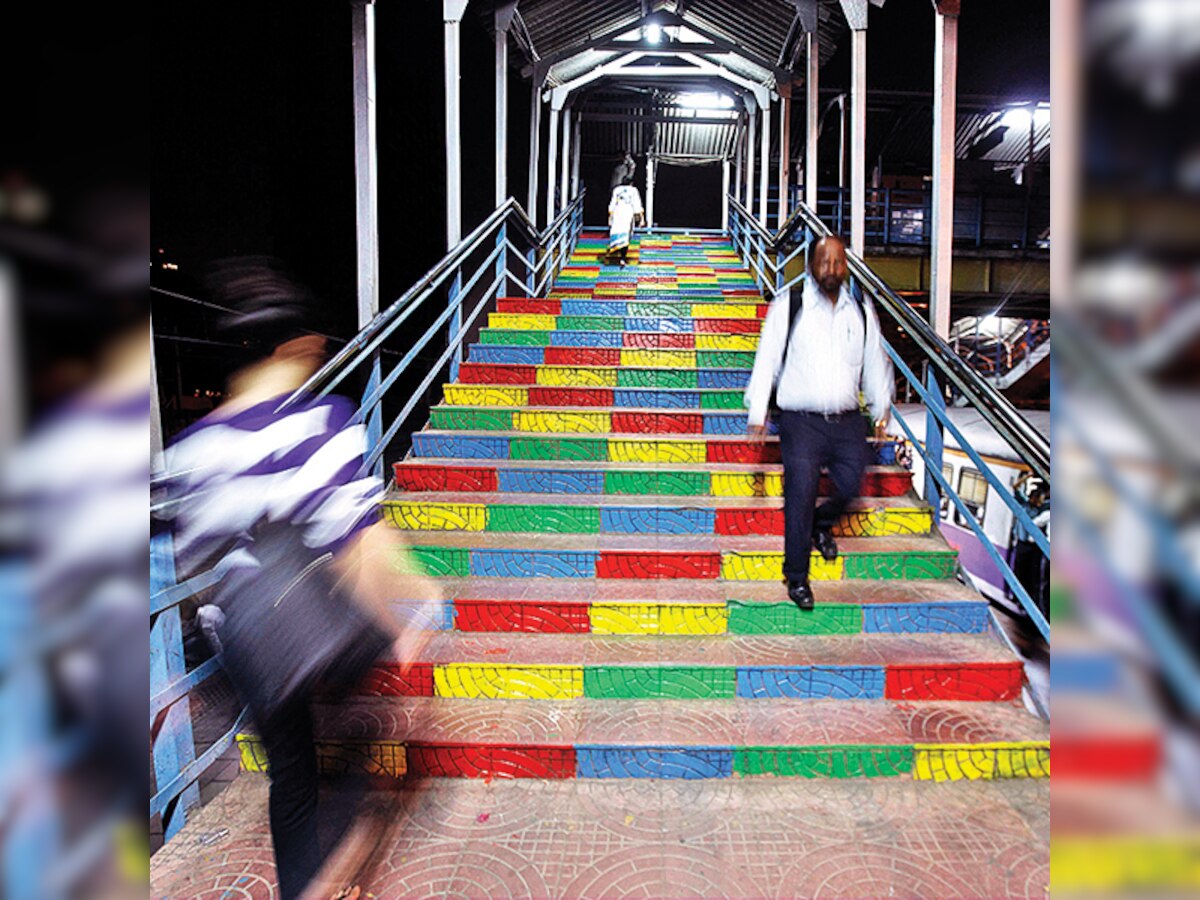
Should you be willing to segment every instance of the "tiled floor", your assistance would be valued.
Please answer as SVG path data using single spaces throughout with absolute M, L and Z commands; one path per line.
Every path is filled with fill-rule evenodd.
M 395 830 L 366 891 L 383 900 L 413 897 L 492 898 L 655 898 L 1044 897 L 1048 882 L 1049 782 L 1038 780 L 941 785 L 891 781 L 797 781 L 768 779 L 705 781 L 513 781 L 443 780 L 412 784 L 402 792 Z M 151 897 L 175 900 L 263 900 L 276 897 L 267 823 L 265 778 L 243 774 L 153 859 Z

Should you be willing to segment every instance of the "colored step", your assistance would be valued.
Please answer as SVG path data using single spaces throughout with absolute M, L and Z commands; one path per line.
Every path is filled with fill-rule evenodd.
M 552 700 L 612 699 L 709 700 L 740 698 L 750 700 L 791 699 L 1006 702 L 1019 698 L 1023 684 L 1023 665 L 988 634 L 829 635 L 725 635 L 716 646 L 708 635 L 678 635 L 656 648 L 642 636 L 581 633 L 470 633 L 447 631 L 433 634 L 418 661 L 405 667 L 385 662 L 378 664 L 359 687 L 363 694 L 375 696 L 428 696 L 463 699 Z
M 764 440 L 718 436 L 670 436 L 650 435 L 628 436 L 514 434 L 503 432 L 440 431 L 428 430 L 412 434 L 412 457 L 456 458 L 463 460 L 526 460 L 631 463 L 700 464 L 742 463 L 771 465 L 780 461 L 778 441 L 772 438 Z M 896 459 L 896 445 L 890 441 L 875 444 L 875 465 L 892 465 Z
M 580 408 L 551 409 L 532 407 L 527 404 L 529 390 L 522 388 L 461 387 L 450 385 L 445 392 L 449 405 L 433 407 L 430 411 L 429 428 L 438 430 L 499 431 L 515 431 L 528 433 L 697 435 L 734 436 L 747 434 L 747 415 L 742 412 L 697 412 L 632 409 L 627 411 Z M 469 406 L 465 403 L 491 401 L 486 406 Z
M 546 365 L 539 362 L 544 348 L 480 346 L 473 350 L 470 361 L 460 366 L 460 379 L 463 384 L 520 384 L 532 386 L 622 388 L 649 388 L 695 390 L 745 390 L 749 380 L 750 369 L 727 351 L 711 351 L 725 356 L 725 361 L 739 364 L 704 368 L 693 367 Z M 674 351 L 638 351 L 649 353 Z
M 397 619 L 431 630 L 500 633 L 666 635 L 765 634 L 777 635 L 985 633 L 991 626 L 990 606 L 976 591 L 954 581 L 822 582 L 815 584 L 816 608 L 803 613 L 785 598 L 783 586 L 774 582 L 660 581 L 651 586 L 630 579 L 445 578 L 441 580 L 446 601 L 438 613 L 417 622 L 403 599 L 392 602 Z
M 431 575 L 516 577 L 670 579 L 724 579 L 728 581 L 781 581 L 783 557 L 777 538 L 749 536 L 655 536 L 653 549 L 638 545 L 636 536 L 604 535 L 543 535 L 537 548 L 523 543 L 522 535 L 461 532 L 423 532 L 410 551 Z M 937 539 L 913 537 L 889 538 L 888 549 L 878 549 L 874 539 L 843 538 L 839 543 L 840 556 L 828 562 L 813 551 L 810 573 L 811 580 L 949 579 L 957 571 L 957 553 Z
M 615 411 L 619 409 L 653 409 L 744 410 L 743 391 L 738 389 L 710 390 L 565 387 L 536 386 L 536 369 L 518 365 L 472 364 L 465 379 L 460 376 L 461 383 L 443 386 L 443 402 L 448 405 L 560 407 L 608 407 Z
M 646 699 L 577 702 L 545 701 L 546 711 L 513 711 L 506 701 L 390 698 L 389 707 L 399 704 L 406 727 L 395 728 L 396 716 L 378 714 L 376 700 L 357 700 L 337 707 L 319 706 L 314 710 L 320 758 L 326 771 L 358 770 L 372 775 L 501 778 L 610 778 L 699 779 L 764 776 L 827 779 L 904 777 L 926 782 L 1049 777 L 1050 741 L 1045 726 L 1007 705 L 940 702 L 901 704 L 840 700 L 835 711 L 827 701 L 777 700 L 768 706 L 741 699 L 664 704 Z M 238 739 L 242 767 L 249 771 L 267 771 L 265 755 L 255 735 L 243 732 Z M 631 739 L 627 722 L 654 721 L 654 733 Z M 476 723 L 491 718 L 505 723 L 498 735 L 481 736 Z
M 393 464 L 393 475 L 397 489 L 407 492 L 447 491 L 556 494 L 569 495 L 656 495 L 742 497 L 782 497 L 782 468 L 778 465 L 714 465 L 701 468 L 669 469 L 648 465 L 584 464 L 572 462 L 534 462 L 515 460 L 494 460 L 479 464 L 451 458 L 433 459 L 414 458 Z M 912 486 L 911 472 L 894 466 L 869 466 L 859 493 L 865 497 L 894 497 L 906 493 Z M 827 477 L 823 475 L 819 492 L 827 496 L 831 488 Z
M 766 499 L 754 501 L 695 497 L 686 507 L 651 498 L 602 495 L 597 498 L 560 495 L 552 500 L 534 495 L 505 496 L 498 493 L 479 497 L 465 494 L 436 497 L 397 497 L 384 501 L 384 518 L 400 529 L 414 531 L 477 531 L 551 533 L 784 535 L 783 503 Z M 882 537 L 905 534 L 928 534 L 932 526 L 932 512 L 919 501 L 902 499 L 895 501 L 855 502 L 833 529 L 836 537 Z
M 713 308 L 706 310 L 710 315 L 700 317 L 680 316 L 545 315 L 512 313 L 489 313 L 487 323 L 487 328 L 541 331 L 617 331 L 675 333 L 758 333 L 761 329 L 761 319 L 765 314 L 766 306 L 746 306 L 737 314 L 719 309 L 717 304 L 693 304 L 693 308 L 701 306 Z
M 756 350 L 759 338 L 758 332 L 720 333 L 671 333 L 616 331 L 523 331 L 483 328 L 479 334 L 479 343 L 470 345 L 469 349 L 473 353 L 481 347 L 498 346 L 526 346 L 550 348 L 593 348 L 616 349 L 629 348 L 675 350 Z

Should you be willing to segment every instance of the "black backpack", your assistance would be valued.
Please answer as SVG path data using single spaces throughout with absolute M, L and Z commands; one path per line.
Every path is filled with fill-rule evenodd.
M 788 317 L 787 338 L 779 371 L 781 375 L 786 366 L 792 337 L 797 320 L 803 310 L 803 302 L 793 302 L 794 294 L 798 289 L 802 295 L 807 279 L 807 273 L 794 285 L 789 290 L 787 301 L 789 305 Z M 865 346 L 867 330 L 866 312 L 865 307 L 866 301 L 861 288 L 855 279 L 850 281 L 850 294 L 863 325 L 863 337 Z M 769 403 L 769 411 L 773 415 L 781 411 L 777 401 L 778 381 L 773 385 Z

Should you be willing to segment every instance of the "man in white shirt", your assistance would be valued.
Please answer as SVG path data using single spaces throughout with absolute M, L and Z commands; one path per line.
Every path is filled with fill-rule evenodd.
M 851 293 L 846 283 L 848 271 L 844 241 L 826 236 L 811 249 L 808 276 L 785 296 L 772 301 L 765 319 L 752 375 L 745 394 L 750 435 L 763 440 L 773 387 L 780 410 L 778 418 L 784 476 L 785 543 L 784 573 L 789 597 L 801 610 L 812 610 L 814 602 L 809 582 L 810 549 L 815 546 L 826 560 L 835 560 L 838 550 L 831 530 L 857 492 L 870 455 L 865 418 L 860 411 L 860 389 L 879 431 L 886 426 L 894 389 L 893 369 L 883 347 L 877 315 L 869 303 Z M 816 506 L 822 465 L 828 468 L 833 494 L 823 505 Z M 803 304 L 792 316 L 791 303 Z

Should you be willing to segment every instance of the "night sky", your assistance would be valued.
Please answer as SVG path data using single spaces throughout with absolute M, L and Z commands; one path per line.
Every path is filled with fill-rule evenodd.
M 178 276 L 155 269 L 155 282 L 193 291 L 192 277 L 209 260 L 233 254 L 268 252 L 285 260 L 323 298 L 321 327 L 343 336 L 354 332 L 355 276 L 351 27 L 349 2 L 216 4 L 178 1 L 154 5 L 152 80 L 154 246 L 181 267 Z M 395 298 L 444 254 L 444 177 L 441 0 L 383 0 L 376 4 L 382 303 Z M 960 91 L 1021 99 L 1048 98 L 1048 3 L 965 0 L 960 29 Z M 462 27 L 463 231 L 467 232 L 493 209 L 493 47 L 478 14 L 485 0 L 472 0 Z M 868 87 L 915 91 L 932 89 L 933 15 L 929 0 L 891 0 L 883 10 L 871 9 Z M 510 73 L 510 192 L 523 200 L 526 190 L 529 84 Z M 848 40 L 822 72 L 822 88 L 849 88 Z M 688 175 L 680 174 L 671 201 L 687 214 Z M 156 322 L 169 320 L 176 308 L 156 300 Z

